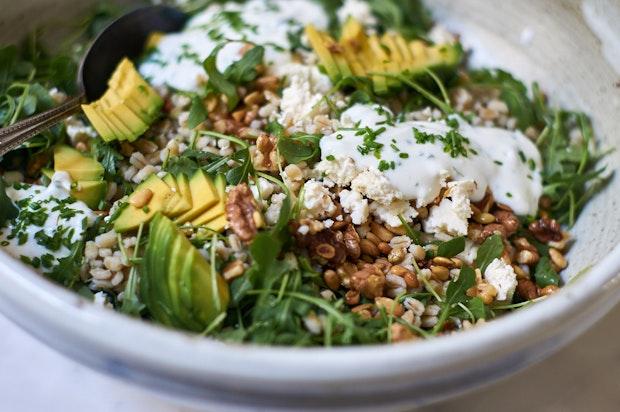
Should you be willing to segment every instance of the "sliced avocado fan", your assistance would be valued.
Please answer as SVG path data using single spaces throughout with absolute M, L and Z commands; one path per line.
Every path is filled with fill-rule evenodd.
M 122 140 L 134 141 L 144 133 L 159 116 L 164 101 L 157 93 L 141 76 L 131 61 L 125 57 L 118 65 L 108 83 L 108 89 L 100 99 L 89 104 L 82 105 L 82 109 L 95 129 L 105 141 Z
M 156 321 L 165 325 L 198 332 L 203 331 L 219 316 L 226 311 L 230 298 L 229 286 L 216 270 L 200 253 L 177 227 L 175 223 L 158 212 L 154 217 L 149 228 L 149 237 L 141 263 L 140 278 L 140 291 L 142 300 Z
M 350 78 L 364 78 L 369 79 L 375 94 L 386 94 L 403 86 L 398 78 L 384 75 L 401 75 L 409 79 L 415 79 L 427 76 L 428 69 L 440 76 L 446 77 L 453 74 L 463 58 L 463 51 L 460 44 L 428 44 L 421 40 L 408 41 L 399 34 L 386 33 L 381 36 L 366 33 L 362 24 L 355 19 L 349 18 L 342 28 L 340 40 L 336 41 L 328 34 L 318 30 L 310 24 L 304 29 L 311 46 L 317 55 L 321 65 L 334 84 Z

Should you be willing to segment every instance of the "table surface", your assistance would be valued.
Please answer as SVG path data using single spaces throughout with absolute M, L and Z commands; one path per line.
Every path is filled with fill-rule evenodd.
M 506 380 L 494 384 L 481 390 L 423 409 L 423 411 L 487 411 L 491 408 L 498 408 L 503 412 L 521 412 L 531 410 L 547 412 L 558 412 L 591 410 L 596 412 L 617 411 L 620 398 L 620 308 L 618 307 L 591 330 L 560 352 L 543 362 Z M 34 339 L 0 315 L 0 328 L 2 335 L 0 342 L 0 411 L 36 412 L 74 411 L 105 412 L 109 411 L 122 412 L 196 412 L 197 410 L 179 406 L 132 386 L 99 374 L 60 355 Z

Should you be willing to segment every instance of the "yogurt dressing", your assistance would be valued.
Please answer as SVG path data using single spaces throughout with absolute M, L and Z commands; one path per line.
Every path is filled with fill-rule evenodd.
M 40 269 L 50 269 L 57 264 L 57 260 L 70 255 L 70 249 L 66 246 L 82 240 L 87 227 L 93 224 L 96 216 L 92 210 L 83 202 L 70 199 L 71 180 L 67 172 L 55 172 L 52 181 L 48 187 L 36 185 L 23 185 L 7 187 L 6 192 L 9 198 L 19 205 L 20 215 L 6 227 L 0 230 L 0 240 L 3 250 L 16 258 L 29 262 L 35 259 L 43 259 L 47 254 L 51 266 L 46 268 L 42 264 Z M 44 239 L 57 237 L 59 232 L 61 241 L 58 248 L 52 247 Z M 34 219 L 25 217 L 35 214 L 43 217 L 36 223 L 31 223 Z M 12 238 L 12 231 L 16 236 Z
M 140 72 L 155 86 L 169 86 L 180 90 L 195 91 L 207 79 L 202 63 L 219 43 L 225 40 L 230 41 L 218 52 L 217 63 L 218 70 L 223 71 L 230 65 L 241 58 L 246 42 L 265 46 L 265 61 L 272 70 L 292 61 L 290 34 L 297 34 L 306 24 L 312 24 L 319 28 L 327 28 L 328 18 L 321 6 L 316 2 L 309 0 L 251 0 L 242 4 L 231 2 L 221 5 L 212 5 L 191 19 L 183 32 L 165 35 L 161 39 L 157 48 L 140 67 Z
M 442 121 L 438 122 L 410 121 L 386 125 L 386 116 L 375 106 L 357 104 L 342 114 L 343 123 L 357 123 L 357 128 L 367 126 L 376 130 L 384 126 L 385 131 L 377 135 L 374 141 L 383 145 L 379 160 L 372 152 L 364 156 L 357 148 L 362 144 L 363 136 L 356 135 L 356 130 L 344 129 L 322 138 L 320 144 L 323 161 L 334 158 L 352 157 L 358 167 L 379 170 L 380 161 L 393 162 L 394 166 L 382 172 L 392 185 L 408 200 L 416 199 L 418 207 L 428 204 L 439 195 L 447 177 L 453 180 L 473 180 L 477 186 L 471 200 L 477 201 L 483 199 L 487 187 L 491 190 L 496 200 L 509 206 L 519 215 L 536 214 L 539 198 L 542 194 L 541 163 L 540 153 L 534 144 L 520 132 L 488 127 L 473 127 L 459 119 L 458 133 L 470 140 L 468 147 L 476 152 L 465 156 L 452 157 L 445 151 L 441 141 L 418 143 L 414 137 L 413 128 L 425 133 L 445 136 L 452 128 Z M 406 153 L 407 158 L 403 158 L 401 153 Z

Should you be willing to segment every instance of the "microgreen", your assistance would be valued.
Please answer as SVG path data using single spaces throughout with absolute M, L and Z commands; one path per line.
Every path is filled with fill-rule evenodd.
M 437 250 L 437 256 L 448 257 L 446 258 L 451 258 L 457 255 L 462 252 L 465 248 L 465 237 L 457 237 L 439 244 Z

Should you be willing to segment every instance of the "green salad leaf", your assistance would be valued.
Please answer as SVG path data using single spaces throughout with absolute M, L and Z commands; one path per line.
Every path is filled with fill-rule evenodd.
M 560 278 L 558 274 L 554 268 L 549 258 L 543 255 L 540 259 L 535 268 L 534 277 L 538 286 L 542 288 L 546 286 L 553 285 L 558 286 Z
M 504 249 L 504 245 L 501 236 L 497 234 L 494 234 L 486 239 L 479 248 L 477 254 L 475 261 L 477 267 L 478 267 L 483 274 L 486 268 L 493 260 L 502 256 Z
M 465 237 L 461 236 L 462 237 L 457 237 L 452 239 L 448 241 L 443 242 L 438 245 L 437 256 L 441 256 L 444 257 L 451 258 L 455 256 L 464 251 L 465 247 Z

